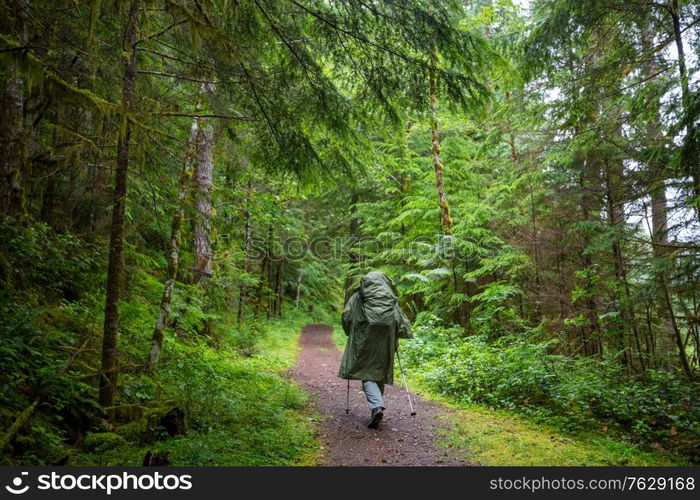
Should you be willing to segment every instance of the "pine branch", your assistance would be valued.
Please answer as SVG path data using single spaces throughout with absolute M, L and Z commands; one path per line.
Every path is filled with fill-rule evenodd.
M 162 29 L 155 33 L 148 35 L 143 38 L 136 41 L 134 45 L 138 45 L 153 39 L 157 38 L 162 35 L 166 33 L 172 29 L 176 27 L 186 23 L 188 21 L 183 19 L 183 20 L 174 23 Z
M 207 80 L 190 77 L 179 75 L 171 74 L 163 72 L 151 70 L 138 70 L 137 73 L 142 74 L 172 78 L 180 80 L 214 85 L 221 84 L 242 83 L 242 81 L 228 80 L 230 81 L 221 81 Z
M 174 116 L 181 117 L 204 118 L 212 118 L 227 119 L 239 121 L 245 121 L 249 122 L 256 121 L 255 118 L 238 115 L 209 114 L 194 113 L 166 112 L 152 112 L 146 114 L 156 116 Z

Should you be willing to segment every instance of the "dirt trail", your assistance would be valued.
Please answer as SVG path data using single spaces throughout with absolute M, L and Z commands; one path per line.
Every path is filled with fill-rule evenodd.
M 289 373 L 311 395 L 311 400 L 321 418 L 320 427 L 320 438 L 326 447 L 322 464 L 338 466 L 458 466 L 467 464 L 456 459 L 450 450 L 438 446 L 436 442 L 438 431 L 445 424 L 436 420 L 446 409 L 437 404 L 426 401 L 412 393 L 412 400 L 418 416 L 412 417 L 403 386 L 386 386 L 385 399 L 386 409 L 384 419 L 378 430 L 367 429 L 366 425 L 369 415 L 360 381 L 351 381 L 350 402 L 350 414 L 345 414 L 347 381 L 336 378 L 342 354 L 332 342 L 330 326 L 319 324 L 311 324 L 304 327 L 300 340 L 301 349 L 295 366 Z M 397 368 L 396 379 L 400 376 Z

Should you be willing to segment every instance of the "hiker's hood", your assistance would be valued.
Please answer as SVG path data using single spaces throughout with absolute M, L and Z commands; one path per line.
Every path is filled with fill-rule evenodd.
M 391 304 L 395 303 L 397 296 L 395 286 L 391 279 L 382 272 L 372 271 L 361 278 L 360 287 L 360 292 L 364 302 L 373 302 L 384 299 L 391 299 Z

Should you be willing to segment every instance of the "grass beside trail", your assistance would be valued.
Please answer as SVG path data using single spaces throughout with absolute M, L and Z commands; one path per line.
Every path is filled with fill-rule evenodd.
M 293 365 L 298 349 L 297 341 L 303 326 L 318 319 L 292 309 L 284 319 L 272 322 L 261 322 L 252 328 L 256 330 L 254 341 L 246 340 L 245 354 L 240 354 L 240 332 L 214 346 L 185 344 L 173 339 L 165 346 L 169 357 L 162 369 L 164 389 L 172 393 L 175 399 L 152 410 L 159 416 L 174 406 L 184 409 L 189 429 L 184 436 L 169 438 L 146 413 L 143 418 L 116 427 L 113 433 L 99 433 L 88 439 L 88 450 L 76 450 L 69 465 L 140 465 L 147 451 L 168 452 L 173 466 L 270 466 L 315 465 L 320 454 L 320 447 L 313 434 L 312 417 L 308 412 L 305 392 L 283 375 Z
M 685 461 L 676 456 L 643 450 L 638 446 L 618 440 L 596 435 L 569 435 L 514 414 L 477 405 L 456 404 L 447 397 L 442 397 L 432 393 L 421 382 L 420 374 L 407 371 L 410 388 L 426 399 L 437 401 L 449 408 L 444 417 L 449 424 L 449 430 L 445 431 L 441 444 L 456 449 L 459 457 L 475 465 L 496 466 L 617 466 L 688 465 Z M 339 324 L 335 324 L 333 334 L 334 343 L 342 350 L 347 338 Z
M 643 450 L 637 446 L 614 439 L 591 435 L 568 436 L 553 429 L 529 421 L 519 416 L 475 405 L 465 406 L 452 404 L 429 393 L 421 393 L 427 398 L 440 401 L 452 410 L 444 417 L 451 425 L 451 429 L 445 433 L 443 444 L 459 450 L 460 455 L 475 464 L 497 466 L 626 466 L 679 465 L 686 464 L 677 457 Z

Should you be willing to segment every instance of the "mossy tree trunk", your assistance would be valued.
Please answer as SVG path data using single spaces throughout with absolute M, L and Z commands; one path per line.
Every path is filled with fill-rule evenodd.
M 213 128 L 209 125 L 202 125 L 197 132 L 196 143 L 197 150 L 196 161 L 196 192 L 195 207 L 196 211 L 194 233 L 195 265 L 195 274 L 194 279 L 195 283 L 202 282 L 203 278 L 211 277 L 212 263 L 211 230 L 212 224 L 211 220 L 212 214 L 213 162 L 214 134 Z
M 359 193 L 355 187 L 351 187 L 351 194 L 349 202 L 350 208 L 349 207 L 350 216 L 348 241 L 350 245 L 348 248 L 348 258 L 350 266 L 349 271 L 346 276 L 344 287 L 344 305 L 347 303 L 353 292 L 352 288 L 353 276 L 356 271 L 356 266 L 361 260 L 362 256 L 353 251 L 353 247 L 356 243 L 358 238 L 357 236 L 359 231 L 360 221 L 356 214 L 357 210 L 356 206 L 360 199 Z
M 135 96 L 137 17 L 139 4 L 138 0 L 132 0 L 128 11 L 124 37 L 124 49 L 128 55 L 125 62 L 122 90 L 122 125 L 117 146 L 117 154 L 114 187 L 110 243 L 106 289 L 106 297 L 101 359 L 99 394 L 98 402 L 108 410 L 108 419 L 113 420 L 114 412 L 113 407 L 118 380 L 117 349 L 120 291 L 123 266 L 125 211 L 127 188 L 127 177 L 132 128 L 129 115 L 134 110 Z
M 257 300 L 258 300 L 255 314 L 256 318 L 261 314 L 266 305 L 266 288 L 269 288 L 270 284 L 269 277 L 271 263 L 271 259 L 273 231 L 273 224 L 271 223 L 268 225 L 266 245 L 260 269 L 257 293 Z
M 435 70 L 431 68 L 429 76 L 429 90 L 431 121 L 431 147 L 432 159 L 435 175 L 438 198 L 440 210 L 440 223 L 444 235 L 451 235 L 453 221 L 450 215 L 450 210 L 446 194 L 443 172 L 444 168 L 441 157 L 441 148 L 437 110 L 437 75 Z M 434 67 L 436 63 L 436 57 L 431 58 L 431 65 Z
M 250 269 L 248 256 L 250 252 L 252 233 L 252 214 L 250 210 L 252 190 L 252 177 L 249 177 L 246 196 L 245 219 L 243 250 L 243 261 L 242 265 L 243 273 L 247 276 Z M 237 319 L 238 323 L 241 323 L 244 317 L 248 294 L 248 289 L 247 285 L 244 281 L 239 288 L 239 301 L 237 315 Z
M 0 213 L 20 217 L 24 216 L 25 206 L 25 184 L 28 180 L 27 169 L 29 164 L 27 139 L 24 121 L 25 109 L 25 80 L 14 65 L 10 65 L 7 69 L 7 79 L 4 84 L 0 106 Z M 21 46 L 26 46 L 28 37 L 26 22 L 29 14 L 29 0 L 15 0 L 8 2 L 14 17 L 14 30 Z
M 300 269 L 297 277 L 295 293 L 295 307 L 298 308 L 299 306 L 300 299 L 301 293 L 301 287 L 303 279 L 303 269 Z
M 284 268 L 285 260 L 283 257 L 278 263 L 276 271 L 275 282 L 275 292 L 274 313 L 276 317 L 281 318 L 282 316 L 283 295 L 284 289 Z
M 169 320 L 171 305 L 179 267 L 180 247 L 185 211 L 185 204 L 193 174 L 193 162 L 196 155 L 196 140 L 199 129 L 198 119 L 194 119 L 191 128 L 186 155 L 179 182 L 179 187 L 174 216 L 172 222 L 168 253 L 168 264 L 165 284 L 160 304 L 159 311 L 153 333 L 150 354 L 150 364 L 154 365 L 158 360 L 163 348 L 165 333 Z

